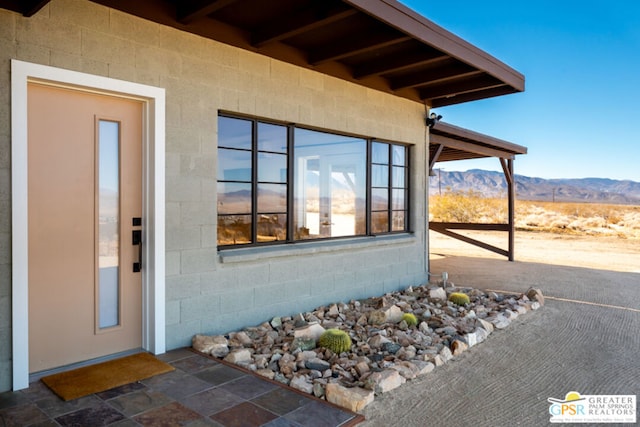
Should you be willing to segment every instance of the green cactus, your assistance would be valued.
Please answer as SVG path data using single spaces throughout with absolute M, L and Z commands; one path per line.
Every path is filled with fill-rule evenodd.
M 460 306 L 464 306 L 465 304 L 469 304 L 470 302 L 469 296 L 461 292 L 454 292 L 450 294 L 448 299 L 453 303 Z
M 416 326 L 418 322 L 418 320 L 416 316 L 412 313 L 404 313 L 402 317 L 402 320 L 406 322 L 407 326 L 411 327 L 412 326 Z
M 348 351 L 351 349 L 352 342 L 348 334 L 342 330 L 336 329 L 327 329 L 320 337 L 318 341 L 318 345 L 327 349 L 331 350 L 333 353 L 338 354 Z

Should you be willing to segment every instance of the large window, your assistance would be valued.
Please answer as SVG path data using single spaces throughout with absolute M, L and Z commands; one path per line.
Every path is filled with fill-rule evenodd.
M 391 231 L 406 231 L 408 190 L 407 183 L 408 179 L 407 150 L 406 146 L 377 142 L 372 142 L 371 151 L 371 230 L 374 235 Z
M 250 119 L 220 115 L 218 126 L 218 246 L 223 247 L 251 244 L 265 244 L 327 238 L 370 235 L 408 231 L 408 146 L 341 135 Z
M 218 237 L 218 245 L 235 245 L 264 242 L 283 241 L 287 240 L 287 197 L 288 129 L 284 126 L 264 123 L 242 119 L 220 117 L 218 125 Z

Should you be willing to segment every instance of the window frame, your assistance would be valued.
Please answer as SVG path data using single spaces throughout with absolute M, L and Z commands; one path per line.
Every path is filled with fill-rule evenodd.
M 251 213 L 251 237 L 249 243 L 223 244 L 217 244 L 218 250 L 313 242 L 330 240 L 353 239 L 398 234 L 407 234 L 413 232 L 410 213 L 411 199 L 410 178 L 412 145 L 371 137 L 317 128 L 239 114 L 220 111 L 216 119 L 225 118 L 249 121 L 251 125 Z M 296 129 L 300 129 L 339 136 L 363 139 L 366 147 L 365 158 L 366 183 L 365 196 L 365 234 L 356 234 L 347 236 L 325 237 L 320 237 L 308 239 L 297 239 L 294 231 L 295 193 L 295 144 L 294 137 Z M 265 124 L 282 126 L 286 128 L 286 163 L 287 167 L 286 176 L 286 212 L 278 214 L 284 214 L 286 219 L 285 240 L 263 241 L 258 241 L 258 218 L 260 214 L 258 210 L 258 157 L 261 152 L 267 153 L 284 154 L 258 149 L 258 128 L 260 123 Z M 372 228 L 372 213 L 383 210 L 372 210 L 372 148 L 374 143 L 384 144 L 388 146 L 388 182 L 387 231 L 373 233 Z M 404 193 L 404 209 L 393 209 L 393 146 L 399 146 L 404 148 Z M 403 211 L 405 220 L 403 230 L 393 230 L 393 211 Z M 236 181 L 218 179 L 219 165 L 217 165 L 216 190 L 219 199 L 219 183 Z M 216 221 L 218 225 L 221 216 L 247 215 L 248 214 L 220 214 L 216 206 Z M 234 149 L 220 144 L 219 138 L 216 149 L 218 154 L 220 149 Z

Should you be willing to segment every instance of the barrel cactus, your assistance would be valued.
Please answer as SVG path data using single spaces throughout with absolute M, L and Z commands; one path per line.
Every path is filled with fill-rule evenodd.
M 406 322 L 407 326 L 411 327 L 412 326 L 416 326 L 418 322 L 417 317 L 412 313 L 404 313 L 402 317 L 402 320 Z
M 320 337 L 318 341 L 318 345 L 327 349 L 331 350 L 333 353 L 338 354 L 348 351 L 351 349 L 352 342 L 348 334 L 342 330 L 336 329 L 327 329 Z
M 459 306 L 463 306 L 470 303 L 470 299 L 469 299 L 468 295 L 465 294 L 461 292 L 454 292 L 450 294 L 448 299 L 453 303 Z

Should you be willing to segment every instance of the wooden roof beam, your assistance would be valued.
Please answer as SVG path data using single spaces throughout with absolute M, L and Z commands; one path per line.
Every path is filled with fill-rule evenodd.
M 449 56 L 434 50 L 430 55 L 423 52 L 419 53 L 415 53 L 401 54 L 388 58 L 387 57 L 356 67 L 354 71 L 354 78 L 359 79 L 374 75 L 378 75 L 405 70 L 421 66 L 433 65 L 450 60 Z
M 439 160 L 440 156 L 441 155 L 444 148 L 444 144 L 437 144 L 437 147 L 434 154 L 431 156 L 429 166 L 429 172 L 431 172 L 432 171 L 434 167 L 436 162 Z
M 405 88 L 413 88 L 427 84 L 443 83 L 454 79 L 458 79 L 478 76 L 482 74 L 482 71 L 472 68 L 462 64 L 458 64 L 453 66 L 420 72 L 417 72 L 401 78 L 391 79 L 391 86 L 392 90 L 397 90 Z
M 237 0 L 190 0 L 178 2 L 176 14 L 177 21 L 183 24 L 187 24 L 211 14 L 237 1 Z
M 493 148 L 487 147 L 472 143 L 459 140 L 449 137 L 441 135 L 431 134 L 430 137 L 430 143 L 436 144 L 440 144 L 446 147 L 473 153 L 487 157 L 493 157 L 509 159 L 512 159 L 516 156 L 512 153 Z
M 502 86 L 504 85 L 504 83 L 486 74 L 482 74 L 468 78 L 450 81 L 444 84 L 436 84 L 427 86 L 419 89 L 420 97 L 421 99 L 428 100 L 445 96 L 456 96 L 460 94 Z
M 340 7 L 334 7 L 333 10 L 320 10 L 316 8 L 308 8 L 299 12 L 294 15 L 286 15 L 277 20 L 273 20 L 263 27 L 256 30 L 252 36 L 252 46 L 259 47 L 268 43 L 282 40 L 323 26 L 346 18 L 354 15 L 358 13 L 357 9 L 347 8 L 341 4 Z
M 431 107 L 434 108 L 457 104 L 478 99 L 484 99 L 509 94 L 516 93 L 512 87 L 505 85 L 500 85 L 494 87 L 481 89 L 481 90 L 448 96 L 432 98 L 431 101 Z
M 308 62 L 312 65 L 318 65 L 326 62 L 339 60 L 350 56 L 378 49 L 407 41 L 412 38 L 403 34 L 391 34 L 377 33 L 373 36 L 364 36 L 347 40 L 342 43 L 337 43 L 331 44 L 322 49 L 310 53 Z

